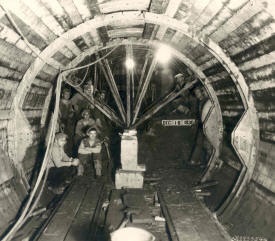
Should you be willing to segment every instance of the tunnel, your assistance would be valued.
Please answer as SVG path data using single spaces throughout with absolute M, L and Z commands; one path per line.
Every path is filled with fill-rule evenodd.
M 147 202 L 151 200 L 150 212 L 157 212 L 152 223 L 146 215 L 139 220 L 137 211 L 130 210 L 132 223 L 151 225 L 147 230 L 162 230 L 155 240 L 275 240 L 274 222 L 275 218 L 275 163 L 275 73 L 275 22 L 274 17 L 275 3 L 271 0 L 30 0 L 0 0 L 0 168 L 0 240 L 107 240 L 98 232 L 105 227 L 95 224 L 101 219 L 116 223 L 119 228 L 126 218 L 118 210 L 122 209 L 118 196 L 123 192 L 129 202 Z M 69 89 L 71 96 L 79 95 L 100 115 L 102 130 L 111 133 L 107 141 L 106 154 L 112 162 L 113 168 L 108 185 L 100 180 L 89 181 L 76 177 L 63 193 L 55 195 L 47 189 L 48 159 L 56 131 L 63 89 Z M 140 170 L 132 178 L 134 183 L 143 181 L 142 185 L 129 192 L 116 180 L 122 160 L 132 155 L 132 149 L 122 142 L 131 139 L 138 143 L 137 157 Z M 83 92 L 83 83 L 89 83 L 93 95 Z M 89 238 L 75 234 L 84 232 L 93 233 Z M 104 93 L 105 100 L 100 99 L 98 93 Z M 89 212 L 89 225 L 84 219 Z M 72 124 L 68 124 L 71 131 L 76 127 Z M 59 234 L 50 233 L 51 228 Z M 183 78 L 184 84 L 176 81 Z M 63 211 L 64 204 L 68 210 Z M 186 106 L 184 101 L 192 106 Z

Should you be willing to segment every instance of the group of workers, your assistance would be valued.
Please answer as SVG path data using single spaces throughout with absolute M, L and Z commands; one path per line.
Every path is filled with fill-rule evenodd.
M 73 175 L 85 175 L 96 178 L 106 174 L 107 159 L 102 158 L 102 152 L 104 140 L 109 140 L 108 126 L 111 125 L 100 112 L 83 96 L 87 96 L 92 99 L 95 98 L 102 103 L 106 103 L 104 91 L 94 93 L 92 83 L 88 82 L 83 85 L 82 94 L 78 92 L 72 95 L 71 90 L 66 87 L 62 89 L 62 93 L 59 108 L 58 127 L 51 153 L 50 159 L 49 182 L 50 187 L 58 187 L 63 183 L 70 182 Z M 198 120 L 199 126 L 197 144 L 203 145 L 203 138 L 202 125 L 200 119 L 201 113 L 205 102 L 208 98 L 202 87 L 195 86 L 198 80 L 188 81 L 183 74 L 178 74 L 174 76 L 173 92 L 182 92 L 165 108 L 161 112 L 166 115 L 183 116 L 189 118 L 194 118 Z M 153 135 L 157 130 L 156 122 L 153 118 L 147 125 L 147 135 Z M 194 150 L 190 163 L 193 164 L 201 164 L 201 151 Z M 184 150 L 179 151 L 184 153 Z
M 72 96 L 71 90 L 67 87 L 63 87 L 59 107 L 59 112 L 54 143 L 52 147 L 50 156 L 48 180 L 49 188 L 58 193 L 62 193 L 66 186 L 66 184 L 71 182 L 74 175 L 84 175 L 94 178 L 98 178 L 106 174 L 106 168 L 108 160 L 105 160 L 102 155 L 103 145 L 108 140 L 108 136 L 106 132 L 106 125 L 104 116 L 95 109 L 93 104 L 92 104 L 82 95 L 77 92 Z M 83 93 L 92 99 L 96 96 L 100 102 L 105 102 L 105 93 L 101 92 L 94 95 L 92 90 L 92 86 L 89 82 L 83 85 Z M 104 129 L 102 128 L 104 122 Z M 103 147 L 106 148 L 107 144 Z

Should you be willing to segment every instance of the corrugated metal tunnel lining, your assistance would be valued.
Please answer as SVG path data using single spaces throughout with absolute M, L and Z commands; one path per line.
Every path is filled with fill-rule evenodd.
M 48 108 L 57 74 L 61 70 L 83 64 L 85 59 L 99 51 L 104 51 L 121 44 L 123 50 L 126 45 L 154 47 L 162 42 L 170 45 L 176 58 L 191 70 L 202 82 L 220 115 L 218 117 L 223 124 L 223 130 L 217 130 L 216 150 L 218 154 L 215 158 L 224 163 L 220 169 L 215 169 L 215 159 L 203 179 L 214 178 L 222 180 L 226 177 L 231 178 L 236 176 L 233 189 L 223 186 L 217 191 L 216 196 L 223 196 L 226 189 L 232 191 L 223 202 L 213 208 L 232 234 L 262 235 L 272 239 L 274 235 L 272 228 L 274 213 L 274 135 L 274 3 L 267 1 L 230 0 L 226 1 L 150 0 L 144 0 L 134 3 L 130 1 L 69 1 L 19 0 L 1 1 L 0 39 L 1 63 L 0 111 L 1 169 L 1 217 L 0 226 L 3 231 L 15 215 L 28 190 L 28 180 L 37 161 L 38 148 L 45 135 L 43 129 L 47 120 Z M 134 46 L 134 56 L 139 51 Z M 108 60 L 115 62 L 115 55 Z M 139 62 L 142 69 L 144 62 Z

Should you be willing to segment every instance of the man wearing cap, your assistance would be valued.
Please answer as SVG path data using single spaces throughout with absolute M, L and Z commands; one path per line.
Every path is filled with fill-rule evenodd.
M 63 185 L 70 182 L 72 178 L 77 172 L 76 167 L 79 167 L 79 160 L 76 158 L 72 158 L 67 155 L 64 150 L 64 146 L 67 142 L 67 135 L 63 133 L 56 133 L 55 138 L 50 155 L 49 166 L 48 164 L 49 172 L 48 177 L 49 189 L 52 189 L 54 192 L 61 193 L 64 189 Z
M 193 87 L 197 81 L 197 79 L 194 80 L 190 82 L 187 82 L 187 80 L 184 76 L 184 75 L 180 73 L 174 76 L 175 80 L 175 85 L 174 87 L 175 91 L 180 91 L 183 89 L 185 90 L 181 92 L 181 93 L 177 98 L 173 100 L 169 107 L 172 112 L 176 114 L 183 114 L 186 116 L 190 116 L 190 115 L 193 111 L 193 109 L 195 105 L 194 101 L 195 99 L 193 95 L 191 93 L 189 89 Z
M 175 80 L 175 90 L 179 91 L 180 90 L 184 87 L 186 81 L 183 74 L 182 73 L 178 73 L 180 74 L 177 74 L 174 76 Z

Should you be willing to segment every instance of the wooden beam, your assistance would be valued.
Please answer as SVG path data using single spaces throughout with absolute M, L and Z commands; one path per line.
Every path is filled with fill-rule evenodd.
M 253 91 L 267 89 L 274 88 L 275 86 L 275 78 L 272 78 L 272 77 L 268 80 L 261 80 L 256 82 L 256 81 L 249 84 L 250 89 Z
M 132 123 L 135 123 L 136 120 L 141 106 L 143 100 L 145 95 L 148 88 L 149 83 L 152 76 L 154 70 L 157 64 L 157 61 L 155 57 L 152 62 L 147 75 L 143 85 L 140 93 L 137 97 L 137 102 L 134 109 L 134 114 Z
M 253 4 L 249 1 L 244 5 L 239 10 L 234 12 L 234 16 L 233 14 L 230 19 L 229 19 L 222 25 L 218 27 L 216 31 L 211 34 L 211 39 L 216 42 L 219 42 L 228 37 L 228 34 L 232 32 L 248 20 L 254 15 L 259 12 L 262 8 L 261 3 L 262 5 L 261 1 L 254 1 Z
M 270 112 L 270 111 L 268 112 L 258 112 L 257 114 L 259 118 L 259 119 L 274 120 L 275 118 L 275 112 Z
M 172 1 L 169 1 L 168 5 L 166 9 L 165 15 L 170 17 L 174 17 L 174 16 L 177 12 L 179 7 L 180 7 L 182 0 L 176 0 Z M 161 40 L 164 36 L 168 28 L 167 26 L 161 26 L 158 30 L 157 35 L 156 33 L 156 38 Z
M 126 89 L 127 105 L 127 111 L 126 109 L 127 116 L 126 120 L 127 126 L 128 128 L 130 126 L 131 118 L 131 81 L 133 70 L 134 69 L 131 69 L 127 68 Z M 133 55 L 133 51 L 131 43 L 130 45 L 126 45 L 126 61 L 128 58 L 132 59 Z M 133 84 L 132 87 L 133 88 L 134 88 Z
M 73 26 L 76 26 L 82 23 L 82 19 L 80 14 L 73 1 L 71 0 L 59 0 L 59 4 L 60 4 L 63 9 L 64 7 L 64 9 L 70 18 L 70 19 L 72 22 Z
M 83 21 L 85 21 L 91 18 L 92 16 L 92 15 L 89 8 L 87 4 L 87 1 L 85 0 L 73 0 L 74 4 L 82 18 Z
M 146 70 L 146 69 L 148 65 L 150 54 L 148 50 L 148 53 L 147 53 L 145 61 L 143 67 L 140 77 L 139 83 L 137 91 L 137 96 L 139 96 L 143 82 L 144 77 Z
M 75 87 L 68 81 L 65 82 L 67 83 L 71 86 L 80 94 L 92 105 L 96 108 L 103 114 L 112 121 L 118 125 L 122 127 L 123 125 L 123 124 L 119 118 L 117 116 L 113 110 L 109 107 L 108 106 L 101 103 L 95 99 L 93 99 L 84 93 L 80 87 Z
M 50 11 L 45 7 L 42 2 L 35 0 L 28 0 L 23 2 L 33 11 L 31 12 L 35 13 L 41 20 L 55 35 L 59 36 L 65 32 L 64 28 L 62 27 L 54 17 Z
M 52 1 L 44 0 L 40 0 L 45 7 L 51 12 L 55 19 L 58 19 L 58 21 L 64 30 L 67 31 L 72 27 L 70 22 L 68 21 L 69 22 L 65 21 L 69 19 L 69 17 L 67 13 L 66 13 L 64 9 L 60 4 L 58 0 L 50 0 Z
M 94 41 L 90 33 L 88 32 L 84 34 L 83 33 L 82 37 L 85 43 L 88 47 L 90 47 L 94 45 Z
M 190 88 L 196 83 L 199 81 L 196 79 L 191 82 L 187 83 L 180 91 L 173 91 L 167 95 L 161 100 L 147 111 L 133 126 L 135 128 L 141 124 L 145 121 L 150 118 L 160 110 L 163 108 L 177 97 L 183 93 L 185 91 Z
M 27 5 L 21 0 L 16 0 L 4 1 L 2 0 L 1 3 L 2 6 L 9 11 L 13 13 L 19 18 L 27 25 L 36 33 L 44 39 L 47 44 L 50 44 L 53 40 L 57 38 L 57 37 L 52 30 L 50 30 L 48 26 L 33 12 L 29 9 Z
M 8 120 L 13 118 L 14 117 L 14 113 L 13 110 L 0 110 L 0 120 Z
M 125 111 L 121 98 L 119 94 L 118 89 L 113 76 L 110 66 L 107 60 L 105 59 L 104 59 L 102 64 L 102 61 L 99 61 L 99 65 L 104 75 L 109 86 L 115 101 L 118 108 L 121 116 L 124 122 L 126 121 L 126 115 Z M 106 70 L 105 68 L 106 66 Z

